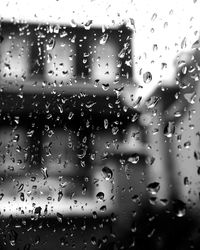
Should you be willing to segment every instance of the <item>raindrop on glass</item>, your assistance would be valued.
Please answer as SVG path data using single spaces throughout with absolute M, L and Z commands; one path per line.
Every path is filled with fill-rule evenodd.
M 175 132 L 175 126 L 174 122 L 168 122 L 165 127 L 164 130 L 164 135 L 169 138 L 172 137 Z
M 113 173 L 111 169 L 106 166 L 105 165 L 102 169 L 102 173 L 105 180 L 109 180 L 113 177 Z
M 55 43 L 55 38 L 52 37 L 47 41 L 46 48 L 48 51 L 53 49 L 55 47 L 56 41 Z
M 147 187 L 147 191 L 151 193 L 152 195 L 156 195 L 160 189 L 160 183 L 156 182 L 154 182 L 150 183 Z
M 97 192 L 96 198 L 99 200 L 103 200 L 104 198 L 104 193 L 103 192 L 99 192 L 98 194 Z
M 152 74 L 149 72 L 147 72 L 143 74 L 143 79 L 144 83 L 150 83 L 152 80 Z
M 103 34 L 103 36 L 101 38 L 99 43 L 102 45 L 103 45 L 107 42 L 108 38 L 109 37 L 107 33 Z

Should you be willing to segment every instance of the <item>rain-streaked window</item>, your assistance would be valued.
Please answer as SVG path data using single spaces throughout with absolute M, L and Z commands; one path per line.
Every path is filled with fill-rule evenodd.
M 55 249 L 100 249 L 104 250 L 123 249 L 178 250 L 199 249 L 200 168 L 199 91 L 200 63 L 200 3 L 196 1 L 129 1 L 48 1 L 0 1 L 1 18 L 0 30 L 0 249 L 48 250 Z

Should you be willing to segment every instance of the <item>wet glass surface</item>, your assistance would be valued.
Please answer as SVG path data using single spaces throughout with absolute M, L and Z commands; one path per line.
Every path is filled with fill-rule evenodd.
M 195 0 L 189 4 L 183 4 L 182 12 L 170 2 L 165 8 L 161 8 L 157 1 L 153 1 L 154 8 L 131 1 L 125 2 L 123 6 L 109 3 L 99 9 L 99 13 L 106 13 L 107 17 L 99 18 L 96 0 L 89 3 L 97 18 L 88 16 L 84 21 L 80 21 L 77 9 L 84 7 L 78 3 L 76 8 L 71 2 L 69 9 L 59 1 L 50 1 L 56 13 L 47 9 L 42 19 L 37 8 L 33 7 L 34 19 L 30 13 L 20 19 L 15 11 L 16 16 L 11 18 L 8 13 L 16 6 L 9 3 L 0 5 L 5 12 L 1 19 L 0 28 L 0 249 L 42 250 L 47 249 L 153 249 L 199 249 L 199 195 L 200 189 L 199 178 L 200 170 L 199 93 L 200 45 L 196 22 L 196 11 L 200 7 Z M 190 23 L 179 24 L 179 17 L 183 15 Z M 63 20 L 64 6 L 69 17 Z M 18 5 L 22 7 L 26 4 L 18 1 Z M 63 7 L 63 11 L 57 12 L 57 8 Z M 191 13 L 185 10 L 191 6 Z

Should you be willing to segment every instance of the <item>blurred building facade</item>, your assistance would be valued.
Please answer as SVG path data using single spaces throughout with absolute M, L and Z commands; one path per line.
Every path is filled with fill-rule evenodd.
M 190 154 L 183 160 L 183 153 L 178 154 L 176 147 L 180 150 L 197 152 L 191 161 L 199 161 L 199 153 L 195 150 L 199 142 L 193 140 L 190 131 L 194 131 L 194 139 L 198 132 L 195 128 L 198 110 L 193 99 L 197 98 L 196 89 L 194 76 L 198 69 L 198 52 L 194 63 L 183 63 L 192 74 L 190 85 L 184 84 L 182 88 L 174 82 L 169 86 L 162 85 L 148 92 L 148 87 L 144 95 L 134 95 L 139 90 L 145 88 L 152 79 L 151 72 L 144 72 L 144 85 L 134 82 L 134 53 L 133 30 L 125 25 L 105 30 L 101 27 L 94 27 L 89 20 L 84 26 L 74 27 L 67 25 L 1 22 L 0 72 L 1 82 L 1 118 L 0 143 L 1 203 L 0 211 L 3 217 L 15 216 L 16 218 L 27 217 L 56 218 L 62 222 L 64 216 L 79 217 L 101 217 L 114 216 L 111 220 L 116 221 L 111 230 L 117 231 L 129 230 L 135 213 L 140 217 L 146 209 L 158 210 L 167 207 L 171 197 L 183 200 L 183 205 L 189 201 L 194 204 L 198 198 L 198 176 L 196 177 L 196 168 L 191 170 L 186 165 L 191 164 Z M 176 71 L 180 82 L 188 81 L 182 67 Z M 186 206 L 184 205 L 177 212 L 180 217 L 184 215 Z M 180 146 L 181 132 L 185 144 Z M 188 124 L 184 117 L 187 111 L 189 115 Z M 176 120 L 184 119 L 178 126 Z

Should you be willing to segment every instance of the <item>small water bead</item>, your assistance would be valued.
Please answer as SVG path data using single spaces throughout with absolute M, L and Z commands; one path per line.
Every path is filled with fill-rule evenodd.
M 149 109 L 150 109 L 154 108 L 157 104 L 160 98 L 156 96 L 153 96 L 149 98 L 145 103 L 146 107 Z
M 184 147 L 187 149 L 190 148 L 191 144 L 191 143 L 192 142 L 188 141 L 184 143 Z
M 102 169 L 102 173 L 105 180 L 111 180 L 113 176 L 113 173 L 111 169 L 106 166 L 105 165 Z
M 155 159 L 153 156 L 147 156 L 145 160 L 145 163 L 150 166 L 154 163 Z
M 156 195 L 160 189 L 160 183 L 158 182 L 154 182 L 150 183 L 147 187 L 147 191 L 151 193 L 152 195 Z
M 100 209 L 101 212 L 106 212 L 107 208 L 104 204 Z
M 55 38 L 52 37 L 47 41 L 46 48 L 48 51 L 53 49 L 54 48 L 56 43 Z
M 173 206 L 174 212 L 175 213 L 177 217 L 182 217 L 186 215 L 186 204 L 182 201 L 180 200 L 176 200 L 173 202 Z
M 20 200 L 23 201 L 25 200 L 23 191 L 21 194 L 20 192 Z
M 103 33 L 103 36 L 101 38 L 99 43 L 102 45 L 106 44 L 107 41 L 109 36 L 108 35 L 106 32 L 104 35 Z
M 47 167 L 43 167 L 41 168 L 41 172 L 42 174 L 44 179 L 47 179 L 48 177 Z
M 163 133 L 164 131 L 164 135 L 169 138 L 172 137 L 175 132 L 175 123 L 173 122 L 168 122 L 165 127 Z
M 97 199 L 102 201 L 104 198 L 104 193 L 102 192 L 98 192 L 100 193 L 97 193 L 96 197 Z
M 144 83 L 150 83 L 152 80 L 152 76 L 151 72 L 145 72 L 143 75 L 143 79 Z
M 63 221 L 63 215 L 59 213 L 57 213 L 57 219 L 61 224 Z
M 139 159 L 139 155 L 136 154 L 128 158 L 128 162 L 132 163 L 133 164 L 137 164 L 140 158 Z
M 92 20 L 88 20 L 84 25 L 84 28 L 87 30 L 89 30 L 91 27 L 93 21 Z
M 58 201 L 60 201 L 61 200 L 63 196 L 63 192 L 60 190 L 58 193 Z

